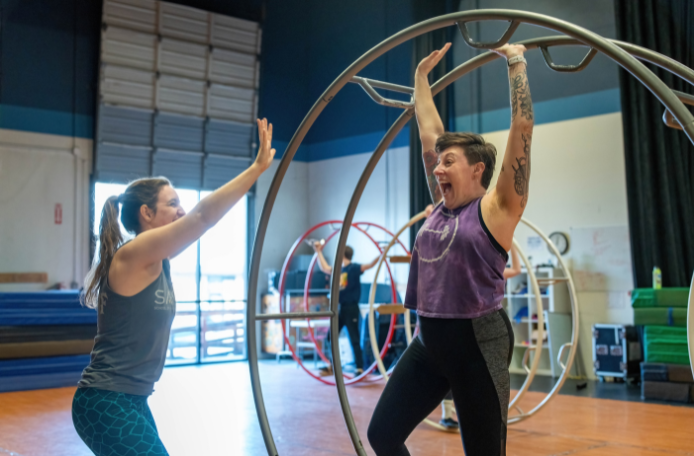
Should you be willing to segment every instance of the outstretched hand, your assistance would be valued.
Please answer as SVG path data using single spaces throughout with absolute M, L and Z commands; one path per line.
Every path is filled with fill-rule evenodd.
M 437 65 L 446 53 L 451 46 L 451 43 L 446 43 L 442 49 L 434 51 L 420 62 L 416 70 L 418 74 L 426 75 Z
M 519 55 L 523 55 L 525 51 L 528 51 L 524 45 L 516 44 L 508 44 L 508 43 L 496 49 L 492 49 L 492 53 L 493 52 L 501 56 L 506 58 L 507 60 L 511 58 Z
M 263 171 L 267 170 L 270 166 L 277 150 L 271 147 L 271 144 L 273 128 L 272 123 L 268 124 L 267 119 L 257 119 L 258 132 L 259 138 L 259 147 L 255 162 L 260 168 Z
M 434 209 L 434 206 L 431 204 L 429 204 L 425 209 L 425 217 L 427 217 L 428 218 L 430 216 Z

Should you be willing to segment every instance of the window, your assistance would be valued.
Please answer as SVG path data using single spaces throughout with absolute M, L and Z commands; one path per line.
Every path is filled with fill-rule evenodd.
M 245 195 L 220 222 L 179 255 L 171 260 L 171 275 L 177 302 L 177 312 L 172 326 L 166 365 L 245 359 L 245 325 L 247 261 L 247 229 L 248 199 Z M 97 183 L 95 187 L 95 220 L 93 229 L 97 235 L 103 207 L 109 196 L 121 194 L 127 186 L 120 184 Z M 182 207 L 188 212 L 202 199 L 212 192 L 176 188 Z M 130 236 L 121 224 L 121 231 L 126 238 Z

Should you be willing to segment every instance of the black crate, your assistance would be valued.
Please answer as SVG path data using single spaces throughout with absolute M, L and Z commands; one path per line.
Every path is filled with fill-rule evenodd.
M 593 329 L 593 353 L 594 371 L 600 380 L 604 380 L 604 376 L 625 379 L 629 378 L 636 379 L 640 377 L 640 363 L 642 359 L 642 352 L 636 329 L 632 326 L 611 324 L 594 324 Z

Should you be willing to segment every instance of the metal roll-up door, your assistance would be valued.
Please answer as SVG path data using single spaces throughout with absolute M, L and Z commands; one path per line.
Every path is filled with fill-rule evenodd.
M 259 24 L 254 22 L 226 16 L 214 15 L 212 21 L 211 44 L 216 47 L 220 47 L 243 52 L 250 54 L 259 54 L 260 44 L 260 31 Z
M 204 148 L 205 152 L 213 154 L 221 154 L 242 157 L 251 157 L 252 153 L 252 137 L 254 130 L 253 124 L 244 124 L 235 122 L 214 120 L 210 119 L 206 124 L 205 144 Z
M 148 110 L 106 105 L 100 105 L 98 116 L 98 128 L 97 135 L 100 142 L 139 146 L 151 146 L 152 142 L 152 126 L 153 110 Z
M 96 167 L 97 179 L 102 182 L 127 183 L 138 178 L 149 176 L 151 169 L 151 147 L 131 146 L 121 144 L 97 143 L 96 150 Z
M 210 69 L 210 79 L 212 82 L 247 88 L 256 89 L 258 80 L 257 69 L 257 59 L 255 55 L 248 54 L 219 48 L 214 48 L 211 54 Z
M 156 70 L 155 65 L 155 57 L 157 42 L 157 37 L 152 34 L 139 32 L 115 26 L 108 26 L 102 30 L 101 45 L 101 61 L 105 63 L 145 70 L 152 72 Z
M 165 75 L 161 75 L 158 82 L 157 108 L 163 111 L 185 114 L 196 116 L 203 116 L 205 113 L 205 101 L 206 83 L 201 81 Z
M 163 38 L 161 43 L 159 71 L 164 74 L 168 74 L 205 81 L 207 73 L 207 60 L 208 46 L 200 44 L 186 42 L 170 38 Z
M 249 167 L 251 163 L 251 159 L 218 155 L 208 155 L 205 159 L 204 179 L 202 188 L 206 190 L 215 190 L 229 181 L 235 178 Z
M 143 108 L 154 109 L 154 102 L 155 74 L 151 72 L 119 66 L 107 64 L 102 64 L 100 74 L 100 96 L 103 103 Z
M 105 24 L 119 26 L 134 30 L 142 31 L 156 34 L 157 0 L 105 0 L 103 6 L 103 21 Z
M 203 151 L 204 123 L 204 119 L 195 117 L 167 114 L 160 112 L 154 117 L 154 135 L 153 142 L 155 147 L 160 148 L 190 151 Z
M 159 32 L 162 36 L 175 38 L 196 43 L 206 44 L 208 42 L 209 28 L 209 17 L 210 13 L 198 9 L 165 2 L 160 2 L 160 25 Z
M 208 102 L 208 116 L 217 118 L 236 121 L 249 124 L 253 122 L 255 115 L 255 90 L 218 84 L 211 84 L 209 89 Z
M 153 156 L 153 176 L 164 176 L 168 178 L 174 186 L 181 188 L 197 189 L 201 188 L 202 180 L 202 167 L 204 154 L 201 152 L 192 152 L 157 149 Z
M 189 7 L 156 0 L 104 0 L 101 39 L 101 60 L 96 142 L 96 175 L 99 180 L 125 182 L 154 173 L 170 177 L 175 184 L 189 188 L 215 187 L 231 179 L 250 163 L 256 112 L 261 32 L 258 23 L 223 16 Z M 223 162 L 223 156 L 240 157 L 241 161 L 230 158 Z

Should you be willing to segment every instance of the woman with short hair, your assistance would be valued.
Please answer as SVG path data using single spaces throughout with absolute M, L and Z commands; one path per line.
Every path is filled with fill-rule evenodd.
M 511 126 L 505 155 L 496 187 L 489 190 L 496 162 L 496 148 L 475 133 L 446 132 L 434 104 L 427 76 L 449 48 L 449 43 L 420 62 L 415 75 L 415 106 L 428 182 L 435 208 L 419 231 L 412 254 L 405 306 L 418 312 L 420 332 L 399 361 L 378 402 L 368 430 L 369 441 L 378 456 L 404 456 L 409 454 L 404 442 L 417 425 L 433 411 L 450 390 L 457 410 L 463 444 L 466 456 L 497 456 L 506 454 L 506 429 L 510 389 L 508 366 L 512 355 L 513 333 L 509 320 L 502 307 L 504 291 L 504 272 L 516 227 L 527 204 L 530 169 L 530 148 L 534 123 L 523 45 L 505 45 L 493 51 L 507 59 L 511 93 Z

